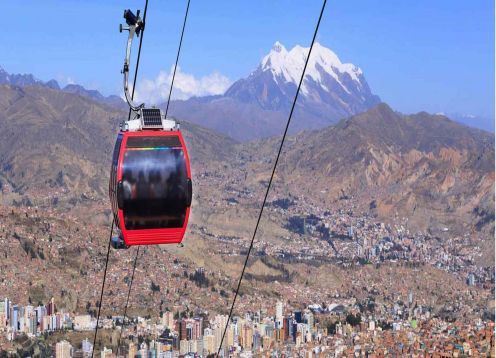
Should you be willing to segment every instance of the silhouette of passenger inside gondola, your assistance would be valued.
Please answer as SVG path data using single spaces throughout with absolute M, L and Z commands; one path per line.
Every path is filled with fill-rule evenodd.
M 148 214 L 148 210 L 147 201 L 149 194 L 149 184 L 146 179 L 144 171 L 140 170 L 138 174 L 138 179 L 136 185 L 136 190 L 137 194 L 136 205 L 137 212 L 139 213 L 140 219 L 141 224 L 144 224 L 145 218 Z
M 125 224 L 128 229 L 142 229 L 162 227 L 181 227 L 185 219 L 187 190 L 187 173 L 184 154 L 181 149 L 170 148 L 157 150 L 130 150 L 126 155 L 122 177 L 124 189 L 124 216 Z
M 135 227 L 135 221 L 131 218 L 133 218 L 136 210 L 135 206 L 133 202 L 136 196 L 136 181 L 133 175 L 132 170 L 128 168 L 124 170 L 122 179 L 123 191 L 123 198 L 124 210 L 131 215 L 126 215 L 125 220 L 126 227 L 131 228 Z
M 164 194 L 162 178 L 161 174 L 159 170 L 152 170 L 149 174 L 149 209 L 155 218 L 153 221 L 156 225 L 160 225 L 159 221 L 163 215 L 164 207 L 166 203 L 164 203 Z
M 132 174 L 132 170 L 128 169 L 127 168 L 124 172 L 123 177 L 123 196 L 125 201 L 127 201 L 133 198 L 133 187 L 135 183 L 135 181 Z
M 163 184 L 161 174 L 159 170 L 155 170 L 150 172 L 149 176 L 150 186 L 150 197 L 154 199 L 159 199 L 163 197 Z
M 138 199 L 141 200 L 146 199 L 148 196 L 148 189 L 149 187 L 143 170 L 140 170 L 138 174 L 138 178 L 136 186 L 137 196 Z

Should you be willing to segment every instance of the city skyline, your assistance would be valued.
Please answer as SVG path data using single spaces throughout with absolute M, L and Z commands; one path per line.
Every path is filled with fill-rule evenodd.
M 160 358 L 210 356 L 217 353 L 220 346 L 221 356 L 246 356 L 252 353 L 258 356 L 265 353 L 300 354 L 321 357 L 331 354 L 362 353 L 373 354 L 375 348 L 389 349 L 391 353 L 406 354 L 420 353 L 429 348 L 440 354 L 452 352 L 475 355 L 490 351 L 494 346 L 494 322 L 487 323 L 480 320 L 473 325 L 467 326 L 460 330 L 459 325 L 453 325 L 447 336 L 433 340 L 428 336 L 437 330 L 446 330 L 448 326 L 444 321 L 433 319 L 429 310 L 417 305 L 411 292 L 405 306 L 396 306 L 388 314 L 374 315 L 366 312 L 352 301 L 341 304 L 332 304 L 326 308 L 311 305 L 303 310 L 293 310 L 281 301 L 276 301 L 272 312 L 262 309 L 256 312 L 248 312 L 243 315 L 235 315 L 229 323 L 227 315 L 217 314 L 209 319 L 201 316 L 181 317 L 180 312 L 165 311 L 160 317 L 151 318 L 131 317 L 127 326 L 122 326 L 122 316 L 101 319 L 99 326 L 106 330 L 125 330 L 124 338 L 118 347 L 114 345 L 107 346 L 100 341 L 97 351 L 102 358 L 127 357 L 143 357 Z M 97 318 L 87 315 L 74 315 L 62 314 L 64 321 L 51 318 L 55 326 L 44 325 L 45 317 L 59 317 L 54 300 L 47 305 L 32 309 L 13 304 L 6 297 L 0 304 L 0 322 L 6 322 L 0 326 L 0 333 L 6 334 L 9 341 L 24 333 L 35 336 L 63 329 L 67 331 L 92 331 L 95 327 Z M 57 341 L 54 347 L 55 358 L 90 357 L 93 353 L 93 344 L 85 337 L 79 343 L 70 338 Z M 33 327 L 29 320 L 40 318 L 38 331 L 32 331 Z M 50 315 L 37 316 L 45 308 Z M 394 339 L 410 344 L 394 345 Z M 222 341 L 225 326 L 228 333 Z M 356 343 L 352 349 L 347 340 Z M 383 344 L 376 347 L 378 340 Z M 417 344 L 411 344 L 418 339 Z

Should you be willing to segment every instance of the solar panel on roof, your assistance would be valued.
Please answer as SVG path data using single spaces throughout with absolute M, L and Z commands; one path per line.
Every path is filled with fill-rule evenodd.
M 157 108 L 143 108 L 142 111 L 143 121 L 143 125 L 146 127 L 162 127 L 161 111 Z

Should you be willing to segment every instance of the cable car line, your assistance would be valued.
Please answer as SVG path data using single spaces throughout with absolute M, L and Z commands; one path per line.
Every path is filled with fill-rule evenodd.
M 217 357 L 219 357 L 228 326 L 231 319 L 234 307 L 244 275 L 258 229 L 272 183 L 280 156 L 287 134 L 292 117 L 298 97 L 304 78 L 306 70 L 316 38 L 320 24 L 325 8 L 327 0 L 323 0 L 322 6 L 314 32 L 309 50 L 296 92 L 288 118 L 273 167 L 269 182 L 267 187 L 262 205 L 260 209 L 258 217 L 250 244 L 241 273 L 226 324 L 217 353 Z
M 119 337 L 117 347 L 117 352 L 115 353 L 119 353 L 120 345 L 122 334 L 126 320 L 127 316 L 127 312 L 130 295 L 131 290 L 137 263 L 137 261 L 140 249 L 139 245 L 137 248 L 133 266 L 132 274 L 131 279 L 129 286 L 126 302 L 121 329 L 119 335 Z
M 144 34 L 145 27 L 146 23 L 146 17 L 148 4 L 148 0 L 145 0 L 145 5 L 143 17 L 143 22 L 139 44 L 135 72 L 133 82 L 133 86 L 131 96 L 132 99 L 134 99 L 134 95 L 135 91 L 138 72 L 140 60 L 142 45 Z M 130 107 L 128 116 L 128 120 L 131 118 L 131 114 L 132 110 Z M 137 13 L 139 16 L 139 11 Z
M 148 0 L 146 0 L 145 5 L 143 19 L 143 26 L 139 43 L 136 66 L 135 71 L 133 82 L 133 86 L 131 96 L 133 100 L 135 91 L 140 59 L 143 39 L 146 22 L 146 17 L 148 5 Z M 124 327 L 127 314 L 127 311 L 132 284 L 134 279 L 134 275 L 135 271 L 140 247 L 138 245 L 136 252 L 131 279 L 128 291 L 126 303 L 124 311 L 124 316 L 118 341 L 117 352 L 118 352 L 120 345 L 121 338 Z M 130 120 L 132 111 L 129 107 L 128 120 Z
M 125 10 L 124 15 L 127 25 L 119 29 L 129 31 L 123 70 L 125 98 L 131 110 L 131 117 L 126 121 L 122 122 L 115 143 L 109 182 L 109 195 L 118 235 L 113 238 L 113 246 L 117 249 L 123 249 L 137 245 L 180 244 L 186 232 L 192 199 L 192 190 L 191 169 L 186 144 L 178 123 L 174 118 L 167 118 L 160 108 L 146 107 L 144 103 L 139 104 L 135 103 L 130 93 L 129 78 L 129 66 L 134 35 L 138 37 L 144 26 L 144 21 L 130 10 Z
M 104 289 L 106 278 L 107 271 L 110 252 L 111 244 L 111 240 L 113 232 L 114 224 L 114 218 L 112 221 L 108 245 L 104 272 L 102 285 L 99 304 L 98 307 L 97 319 L 94 336 L 93 344 L 92 353 L 91 357 L 93 358 L 96 342 L 98 329 L 98 325 L 101 311 L 103 297 Z
M 165 118 L 167 118 L 167 115 L 175 78 L 177 68 L 183 40 L 186 25 L 189 12 L 190 0 L 188 0 L 185 14 L 180 38 L 174 69 L 169 92 L 166 110 L 165 114 Z M 132 285 L 134 280 L 134 276 L 140 247 L 138 246 L 135 257 L 134 261 L 132 274 L 127 296 L 126 303 L 124 311 L 123 322 L 119 336 L 117 348 L 117 352 L 119 352 L 121 339 L 125 324 L 127 316 L 127 312 Z M 133 87 L 131 98 L 134 99 L 134 92 L 139 64 L 139 60 L 141 52 L 141 46 L 143 38 L 144 32 L 144 28 L 143 28 L 140 40 L 137 63 L 136 68 Z M 148 0 L 146 0 L 143 22 L 145 22 L 147 8 L 148 4 Z M 132 108 L 129 108 L 129 116 L 128 120 L 130 119 Z
M 182 45 L 183 38 L 186 25 L 187 18 L 189 12 L 190 0 L 188 0 L 187 5 L 186 11 L 183 23 L 182 31 L 181 33 L 179 45 L 177 53 L 176 60 L 174 68 L 173 75 L 171 82 L 170 90 L 169 92 L 167 104 L 165 112 L 165 117 L 167 118 L 168 111 L 172 93 L 174 82 L 175 77 L 178 64 L 179 57 Z
M 93 358 L 95 349 L 97 336 L 99 325 L 99 321 L 101 310 L 105 285 L 111 246 L 112 244 L 112 237 L 114 226 L 115 220 L 115 216 L 113 215 L 107 251 L 104 274 L 103 279 L 98 310 L 97 319 L 94 336 L 91 358 Z M 145 0 L 145 6 L 142 25 L 138 51 L 137 58 L 137 62 L 133 82 L 133 86 L 132 90 L 131 99 L 134 99 L 134 95 L 135 91 L 141 53 L 142 45 L 144 34 L 144 30 L 146 19 L 147 10 L 148 4 L 148 0 Z M 128 121 L 131 116 L 132 108 L 130 107 L 128 117 Z M 138 246 L 137 255 L 140 248 Z M 135 260 L 135 266 L 136 264 L 137 254 Z M 122 24 L 120 30 L 122 33 Z M 134 267 L 133 269 L 133 278 L 134 276 Z M 126 11 L 123 15 L 126 16 Z M 139 10 L 137 13 L 139 17 Z M 126 306 L 126 312 L 127 310 L 127 304 Z

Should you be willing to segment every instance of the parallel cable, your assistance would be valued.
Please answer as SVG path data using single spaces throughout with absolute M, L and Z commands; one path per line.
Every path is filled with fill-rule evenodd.
M 274 164 L 270 178 L 256 224 L 248 251 L 234 297 L 226 324 L 218 350 L 217 357 L 219 357 L 225 337 L 229 323 L 231 319 L 236 300 L 237 299 L 242 281 L 253 246 L 254 242 L 265 206 L 275 173 L 280 156 L 287 134 L 292 117 L 298 97 L 304 78 L 306 70 L 317 35 L 320 24 L 325 8 L 327 0 L 324 0 L 322 6 L 318 20 L 315 29 L 309 50 L 297 89 L 282 138 Z
M 107 271 L 110 252 L 112 236 L 115 220 L 115 216 L 112 221 L 108 246 L 106 258 L 105 267 L 102 285 L 100 298 L 98 310 L 97 319 L 95 330 L 91 358 L 93 358 L 95 349 L 97 336 L 99 325 L 99 321 L 101 310 L 102 303 L 105 284 Z M 138 52 L 137 57 L 137 61 L 133 83 L 133 87 L 131 97 L 133 100 L 134 96 L 138 71 L 141 52 L 143 38 L 144 36 L 144 28 L 143 26 L 140 39 Z M 148 4 L 148 0 L 146 0 L 143 21 L 144 26 L 146 26 L 146 17 Z M 129 109 L 128 120 L 129 120 L 131 116 L 131 108 Z M 134 268 L 133 270 L 133 278 L 134 276 Z M 132 285 L 132 280 L 130 285 Z M 126 309 L 127 312 L 127 306 Z
M 137 261 L 140 249 L 139 245 L 137 248 L 133 266 L 132 274 L 130 283 L 127 296 L 123 319 L 123 322 L 119 336 L 117 348 L 117 354 L 119 351 L 122 334 L 127 316 L 127 312 L 130 295 L 132 286 L 132 283 L 134 279 L 135 269 L 136 269 Z
M 173 72 L 173 77 L 172 77 L 170 89 L 165 113 L 165 118 L 167 118 L 168 111 L 172 92 L 177 68 L 180 54 L 185 29 L 188 15 L 189 12 L 190 0 L 188 0 L 184 19 L 183 24 L 180 40 L 176 58 L 176 60 Z
M 188 0 L 182 30 L 174 68 L 173 75 L 169 92 L 165 116 L 167 119 L 167 114 L 171 97 L 172 92 L 177 68 L 185 30 L 190 4 L 190 0 Z M 137 260 L 139 252 L 139 245 L 135 257 L 133 266 L 133 270 L 128 292 L 124 313 L 123 323 L 118 340 L 117 351 L 119 351 L 122 334 L 126 318 L 127 318 L 127 312 L 132 284 L 134 279 L 134 275 L 137 263 Z M 133 99 L 134 95 L 134 91 L 137 77 L 142 40 L 143 40 L 144 28 L 141 35 L 136 68 L 133 87 L 131 98 Z M 148 4 L 148 0 L 146 0 L 143 20 L 145 24 L 146 14 Z M 131 108 L 129 114 L 129 119 L 131 114 Z
M 137 78 L 138 76 L 138 72 L 140 61 L 142 45 L 146 26 L 146 19 L 148 4 L 148 0 L 146 0 L 144 9 L 143 18 L 143 23 L 144 25 L 141 34 L 138 51 L 135 72 L 133 82 L 133 86 L 131 95 L 131 99 L 134 99 Z M 139 250 L 139 246 L 138 246 L 135 257 L 134 262 L 131 280 L 129 286 L 127 298 L 124 313 L 123 326 L 126 318 L 129 300 L 131 290 L 134 279 L 134 275 L 136 267 Z M 123 327 L 122 325 L 118 343 L 117 350 L 119 350 Z M 128 120 L 130 120 L 132 110 L 130 107 L 128 116 Z
M 96 326 L 94 336 L 93 344 L 92 353 L 91 357 L 93 358 L 95 348 L 96 344 L 97 335 L 99 324 L 99 320 L 101 311 L 104 289 L 109 259 L 111 244 L 112 235 L 114 226 L 115 218 L 113 218 L 110 232 L 107 252 L 104 272 L 102 285 L 98 309 Z
M 134 95 L 135 91 L 137 78 L 141 52 L 142 44 L 146 26 L 146 17 L 148 4 L 148 0 L 145 0 L 145 5 L 143 17 L 143 28 L 142 28 L 137 57 L 137 60 L 133 82 L 133 86 L 131 95 L 131 99 L 134 99 Z M 128 116 L 128 120 L 130 120 L 132 110 L 130 107 Z

